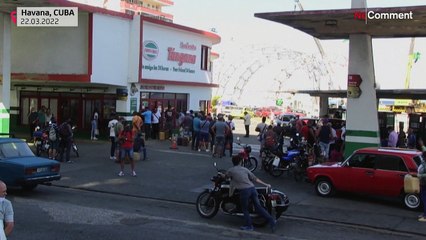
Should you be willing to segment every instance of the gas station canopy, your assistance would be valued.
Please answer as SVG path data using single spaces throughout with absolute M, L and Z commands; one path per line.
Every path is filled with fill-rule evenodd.
M 407 99 L 426 100 L 426 89 L 394 89 L 396 90 L 390 89 L 376 89 L 376 95 L 378 99 L 388 98 L 391 99 Z M 326 97 L 343 98 L 347 98 L 347 90 L 299 90 L 297 91 L 288 91 L 288 93 L 308 94 L 315 97 Z
M 348 39 L 350 34 L 367 34 L 374 38 L 387 38 L 410 37 L 426 37 L 426 6 L 414 6 L 412 7 L 373 8 L 363 9 L 349 9 L 327 10 L 303 11 L 281 12 L 255 13 L 255 17 L 264 19 L 284 24 L 292 27 L 320 39 Z M 412 12 L 412 19 L 369 19 L 368 15 L 373 16 L 374 13 L 404 13 L 408 14 Z M 367 20 L 358 19 L 356 16 L 364 13 Z

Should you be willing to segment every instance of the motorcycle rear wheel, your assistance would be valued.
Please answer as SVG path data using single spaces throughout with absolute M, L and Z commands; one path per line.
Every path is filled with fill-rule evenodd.
M 248 169 L 252 172 L 256 170 L 258 163 L 257 159 L 254 157 L 249 157 L 248 159 L 244 161 L 244 167 Z
M 197 211 L 200 216 L 204 218 L 210 218 L 214 217 L 217 213 L 219 208 L 219 203 L 217 199 L 213 197 L 209 191 L 207 190 L 206 190 L 199 194 L 197 198 L 196 205 Z

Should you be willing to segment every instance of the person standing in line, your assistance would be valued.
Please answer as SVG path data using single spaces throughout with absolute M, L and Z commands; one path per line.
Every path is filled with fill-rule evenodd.
M 417 141 L 418 145 L 418 150 L 423 151 L 421 152 L 426 152 L 426 146 L 425 146 L 423 141 L 420 137 Z
M 118 132 L 117 123 L 118 125 L 118 115 L 117 117 L 115 113 L 111 114 L 112 120 L 109 121 L 108 125 L 110 141 L 111 141 L 110 154 L 110 160 L 111 160 L 115 161 L 116 159 L 115 154 L 117 142 Z
M 232 156 L 232 161 L 234 166 L 229 169 L 226 173 L 226 177 L 229 177 L 231 180 L 230 185 L 234 188 L 240 190 L 240 195 L 241 207 L 244 215 L 245 225 L 240 227 L 241 230 L 252 231 L 254 230 L 248 207 L 250 199 L 254 205 L 256 212 L 268 220 L 272 232 L 274 232 L 276 227 L 276 221 L 260 204 L 258 195 L 257 191 L 253 182 L 259 183 L 271 189 L 271 186 L 255 176 L 255 175 L 246 168 L 241 165 L 243 159 L 238 155 Z
M 211 129 L 214 133 L 215 137 L 215 149 L 216 149 L 213 154 L 214 156 L 218 156 L 220 157 L 225 156 L 224 151 L 225 153 L 225 133 L 229 131 L 229 127 L 228 126 L 224 121 L 224 115 L 222 114 L 218 114 L 218 119 Z
M 213 117 L 208 115 L 207 118 L 210 124 L 209 126 L 210 142 L 210 151 L 213 152 L 213 149 L 215 145 L 215 133 L 212 129 L 212 128 L 216 122 L 217 120 L 216 116 L 214 114 Z
M 388 139 L 388 147 L 396 147 L 398 142 L 398 135 L 396 131 L 395 131 L 393 127 L 389 126 L 388 129 L 389 136 Z
M 201 146 L 203 146 L 206 152 L 209 152 L 209 142 L 210 134 L 209 136 L 210 122 L 208 118 L 209 117 L 202 117 L 202 119 L 200 123 L 200 132 L 199 137 L 200 141 L 198 150 L 200 153 L 201 149 Z
M 143 127 L 143 122 L 141 117 L 138 112 L 134 111 L 133 113 L 132 124 L 132 132 L 133 136 L 137 136 L 141 131 L 142 125 Z
M 14 214 L 13 207 L 11 202 L 5 198 L 7 194 L 7 188 L 6 184 L 2 181 L 0 179 L 0 217 L 0 221 L 2 226 L 2 230 L 0 232 L 0 240 L 7 240 L 7 236 L 9 236 L 13 230 L 14 226 Z
M 172 105 L 168 105 L 168 107 L 166 111 L 164 112 L 165 124 L 165 128 L 168 133 L 169 138 L 173 137 L 172 136 L 172 131 L 175 127 L 176 112 L 175 112 L 173 107 L 170 106 Z
M 56 121 L 56 120 L 53 116 L 50 120 L 49 129 L 49 134 L 48 134 L 50 149 L 49 147 L 48 155 L 49 159 L 55 159 L 56 157 L 59 146 L 59 140 L 58 127 Z
M 411 149 L 415 149 L 417 144 L 416 137 L 415 133 L 414 133 L 412 128 L 409 128 L 408 130 L 407 143 L 407 147 Z
M 251 118 L 250 114 L 246 111 L 244 113 L 244 119 L 245 131 L 246 133 L 244 137 L 249 137 L 249 129 L 251 122 Z
M 31 107 L 30 110 L 30 112 L 28 116 L 28 123 L 30 127 L 30 140 L 33 141 L 34 137 L 34 131 L 37 126 L 39 121 L 38 114 L 37 110 L 33 107 Z
M 99 114 L 97 108 L 94 108 L 94 111 L 91 120 L 91 140 L 98 140 L 96 136 L 97 134 L 98 128 L 98 124 Z
M 131 165 L 132 176 L 136 177 L 135 166 L 133 158 L 133 147 L 134 137 L 133 135 L 131 125 L 127 124 L 122 132 L 120 133 L 119 140 L 121 143 L 120 164 L 121 171 L 119 172 L 118 176 L 122 177 L 123 175 L 124 177 L 124 162 L 127 155 Z
M 423 152 L 422 154 L 421 163 L 418 168 L 417 175 L 418 179 L 419 177 L 420 185 L 420 193 L 423 204 L 423 213 L 419 216 L 418 221 L 425 222 L 426 222 L 426 165 L 425 160 L 426 156 L 426 152 Z
M 262 117 L 261 123 L 258 123 L 255 129 L 256 132 L 259 132 L 257 139 L 260 143 L 260 149 L 262 150 L 264 146 L 264 135 L 267 130 L 268 125 L 266 123 L 266 117 Z
M 191 149 L 195 151 L 197 151 L 198 148 L 199 150 L 200 134 L 200 130 L 201 124 L 200 126 L 201 120 L 201 114 L 199 113 L 197 113 L 194 118 L 192 122 L 193 124 L 192 138 L 191 145 Z
M 397 146 L 399 148 L 405 148 L 406 146 L 406 137 L 407 137 L 402 126 L 400 126 L 398 137 Z
M 316 133 L 316 136 L 319 142 L 319 145 L 321 150 L 321 154 L 323 158 L 323 161 L 328 161 L 330 143 L 330 139 L 332 139 L 332 132 L 331 127 L 328 123 L 328 121 L 327 119 L 323 119 L 322 122 L 322 124 L 318 129 Z
M 148 108 L 146 108 L 144 112 L 142 114 L 144 123 L 145 139 L 146 140 L 148 140 L 151 136 L 151 126 L 153 115 L 152 111 Z
M 119 117 L 118 120 L 116 128 L 117 128 L 116 132 L 116 136 L 117 136 L 115 140 L 116 140 L 116 145 L 115 158 L 116 160 L 114 161 L 119 163 L 121 158 L 120 159 L 121 147 L 121 142 L 119 141 L 119 137 L 124 130 L 124 127 L 125 121 L 124 117 Z
M 60 155 L 59 159 L 62 163 L 64 161 L 63 159 L 63 155 L 66 149 L 65 161 L 68 163 L 73 163 L 70 159 L 70 150 L 71 152 L 73 134 L 71 124 L 72 126 L 72 122 L 70 118 L 68 120 L 62 123 L 59 128 L 60 141 L 59 145 L 60 147 Z
M 152 139 L 159 139 L 160 126 L 161 112 L 161 107 L 157 107 L 156 111 L 154 108 L 154 112 L 152 116 L 152 136 L 151 134 Z
M 180 126 L 183 128 L 184 132 L 184 136 L 191 137 L 192 137 L 193 123 L 193 118 L 190 112 L 191 111 L 187 111 L 184 117 L 183 118 Z
M 229 156 L 232 157 L 233 151 L 233 132 L 231 131 L 235 130 L 235 125 L 233 121 L 233 116 L 231 115 L 229 115 L 227 120 L 226 123 L 228 125 L 229 129 L 226 133 L 225 140 L 225 146 L 228 146 L 229 148 Z
M 45 126 L 46 122 L 46 108 L 43 104 L 43 106 L 41 106 L 41 108 L 38 113 L 39 124 L 38 124 L 41 129 L 44 129 L 46 125 Z
M 50 108 L 48 108 L 46 109 L 45 118 L 45 126 L 49 126 L 51 119 L 54 117 L 52 113 L 51 112 Z

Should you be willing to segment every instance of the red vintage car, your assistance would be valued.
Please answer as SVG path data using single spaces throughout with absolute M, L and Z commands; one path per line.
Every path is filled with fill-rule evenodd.
M 355 151 L 349 158 L 343 162 L 331 162 L 315 165 L 308 168 L 307 172 L 309 180 L 315 185 L 315 189 L 317 194 L 324 197 L 332 196 L 336 191 L 340 191 L 391 197 L 400 197 L 407 208 L 414 209 L 418 208 L 421 203 L 419 194 L 413 193 L 405 193 L 404 188 L 404 178 L 406 174 L 416 175 L 418 166 L 421 162 L 422 154 L 420 151 L 408 149 L 390 148 L 364 148 Z

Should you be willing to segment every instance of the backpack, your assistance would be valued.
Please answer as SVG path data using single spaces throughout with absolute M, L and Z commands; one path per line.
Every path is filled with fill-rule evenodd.
M 66 138 L 70 136 L 70 133 L 68 128 L 68 124 L 65 122 L 66 123 L 62 123 L 59 128 L 59 134 L 62 138 Z
M 57 136 L 56 131 L 53 125 L 52 125 L 49 130 L 49 132 L 48 136 L 50 141 L 55 141 L 57 140 Z

